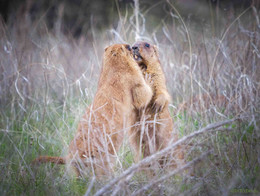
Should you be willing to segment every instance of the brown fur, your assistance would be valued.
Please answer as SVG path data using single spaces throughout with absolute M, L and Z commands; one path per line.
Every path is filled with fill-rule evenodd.
M 136 110 L 139 110 L 143 108 L 148 104 L 152 97 L 152 90 L 146 83 L 142 75 L 142 73 L 138 65 L 134 60 L 130 51 L 130 45 L 116 44 L 105 49 L 105 53 L 103 59 L 103 66 L 98 85 L 98 89 L 92 104 L 87 110 L 85 114 L 79 123 L 77 132 L 75 137 L 71 142 L 69 148 L 69 154 L 65 158 L 57 157 L 39 157 L 33 162 L 48 162 L 72 164 L 77 170 L 78 175 L 84 167 L 91 167 L 92 169 L 98 176 L 110 174 L 116 159 L 116 155 L 122 143 L 124 135 L 124 130 L 128 129 L 132 123 L 136 120 Z
M 139 160 L 141 156 L 145 157 L 155 152 L 164 148 L 169 144 L 170 140 L 176 141 L 178 138 L 176 134 L 172 137 L 173 126 L 173 122 L 168 109 L 168 105 L 171 99 L 166 87 L 166 82 L 164 74 L 160 64 L 158 53 L 156 46 L 154 46 L 145 42 L 137 42 L 132 47 L 135 60 L 136 60 L 141 68 L 142 68 L 144 77 L 149 77 L 152 82 L 152 89 L 154 94 L 151 101 L 145 111 L 145 115 L 139 115 L 139 119 L 142 125 L 133 128 L 129 131 L 130 137 L 130 142 L 135 151 L 136 157 Z

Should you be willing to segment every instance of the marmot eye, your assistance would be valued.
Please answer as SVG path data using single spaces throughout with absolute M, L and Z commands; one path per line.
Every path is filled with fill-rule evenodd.
M 146 43 L 145 42 L 145 47 L 149 48 L 150 46 L 150 44 Z
M 126 50 L 127 48 L 130 52 L 131 50 L 131 49 L 130 45 L 126 45 Z

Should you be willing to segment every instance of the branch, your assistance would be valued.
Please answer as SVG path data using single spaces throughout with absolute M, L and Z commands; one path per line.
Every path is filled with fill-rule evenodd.
M 133 193 L 132 195 L 140 195 L 143 191 L 147 191 L 150 187 L 155 185 L 161 182 L 178 173 L 181 172 L 181 171 L 186 169 L 202 160 L 204 158 L 214 150 L 211 150 L 207 152 L 202 154 L 202 155 L 195 159 L 189 162 L 180 168 L 178 169 L 176 169 L 166 175 L 165 175 L 157 180 L 154 181 L 148 184 L 142 188 L 138 190 L 139 191 Z
M 224 125 L 229 124 L 239 119 L 240 118 L 234 118 L 232 119 L 210 124 L 205 127 L 186 136 L 180 139 L 174 143 L 165 148 L 160 151 L 159 151 L 152 155 L 145 158 L 138 163 L 133 165 L 126 170 L 120 175 L 112 180 L 110 182 L 97 192 L 96 192 L 94 196 L 99 196 L 103 194 L 109 190 L 109 189 L 121 180 L 125 178 L 129 175 L 136 172 L 139 168 L 150 163 L 155 160 L 161 157 L 166 154 L 170 151 L 177 147 L 179 145 L 196 136 L 206 133 L 210 132 L 219 131 L 217 130 L 213 130 Z

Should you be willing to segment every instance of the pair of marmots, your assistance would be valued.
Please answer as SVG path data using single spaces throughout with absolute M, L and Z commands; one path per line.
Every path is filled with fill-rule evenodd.
M 103 58 L 103 65 L 98 84 L 98 88 L 92 104 L 87 110 L 79 123 L 76 135 L 70 144 L 67 157 L 57 157 L 41 156 L 34 160 L 34 162 L 51 162 L 61 164 L 66 164 L 75 168 L 78 175 L 82 175 L 85 167 L 90 167 L 95 175 L 106 175 L 110 174 L 118 157 L 117 153 L 123 141 L 125 131 L 127 131 L 129 136 L 130 144 L 134 151 L 136 160 L 139 160 L 142 156 L 145 157 L 167 146 L 172 138 L 176 139 L 176 137 L 172 137 L 173 123 L 168 108 L 168 104 L 170 100 L 170 96 L 167 91 L 165 78 L 160 65 L 157 48 L 149 43 L 143 42 L 136 42 L 132 48 L 126 44 L 116 44 L 106 48 Z

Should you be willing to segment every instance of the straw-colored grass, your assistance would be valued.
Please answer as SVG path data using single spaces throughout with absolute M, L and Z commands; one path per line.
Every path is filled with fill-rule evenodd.
M 112 28 L 105 32 L 96 32 L 93 26 L 93 39 L 89 40 L 83 35 L 76 38 L 57 30 L 48 29 L 44 17 L 33 22 L 22 14 L 13 25 L 0 21 L 0 195 L 90 195 L 104 193 L 108 195 L 133 195 L 137 194 L 150 195 L 234 195 L 242 193 L 260 194 L 259 174 L 260 152 L 259 112 L 260 104 L 259 92 L 260 86 L 260 35 L 259 10 L 252 6 L 236 14 L 230 12 L 228 18 L 219 22 L 218 26 L 208 26 L 202 22 L 197 26 L 189 19 L 183 18 L 174 5 L 167 1 L 169 12 L 165 13 L 166 17 L 155 24 L 152 33 L 146 30 L 146 20 L 149 15 L 143 14 L 142 9 L 135 9 L 134 15 L 121 13 L 117 29 Z M 174 128 L 178 133 L 185 151 L 185 163 L 180 168 L 169 170 L 152 167 L 154 175 L 138 170 L 146 164 L 156 160 L 156 154 L 143 160 L 139 163 L 134 163 L 134 158 L 126 138 L 122 147 L 118 153 L 118 159 L 113 179 L 105 180 L 93 178 L 90 171 L 86 178 L 77 178 L 69 174 L 64 166 L 52 164 L 32 165 L 31 161 L 40 155 L 64 156 L 67 152 L 68 144 L 74 136 L 78 122 L 87 107 L 91 103 L 95 93 L 101 67 L 103 48 L 113 43 L 133 43 L 136 37 L 158 45 L 161 63 L 166 76 L 168 89 L 174 101 L 169 105 L 174 123 Z M 176 144 L 159 153 L 170 155 Z M 215 27 L 220 32 L 217 36 Z M 138 1 L 134 6 L 139 6 Z

